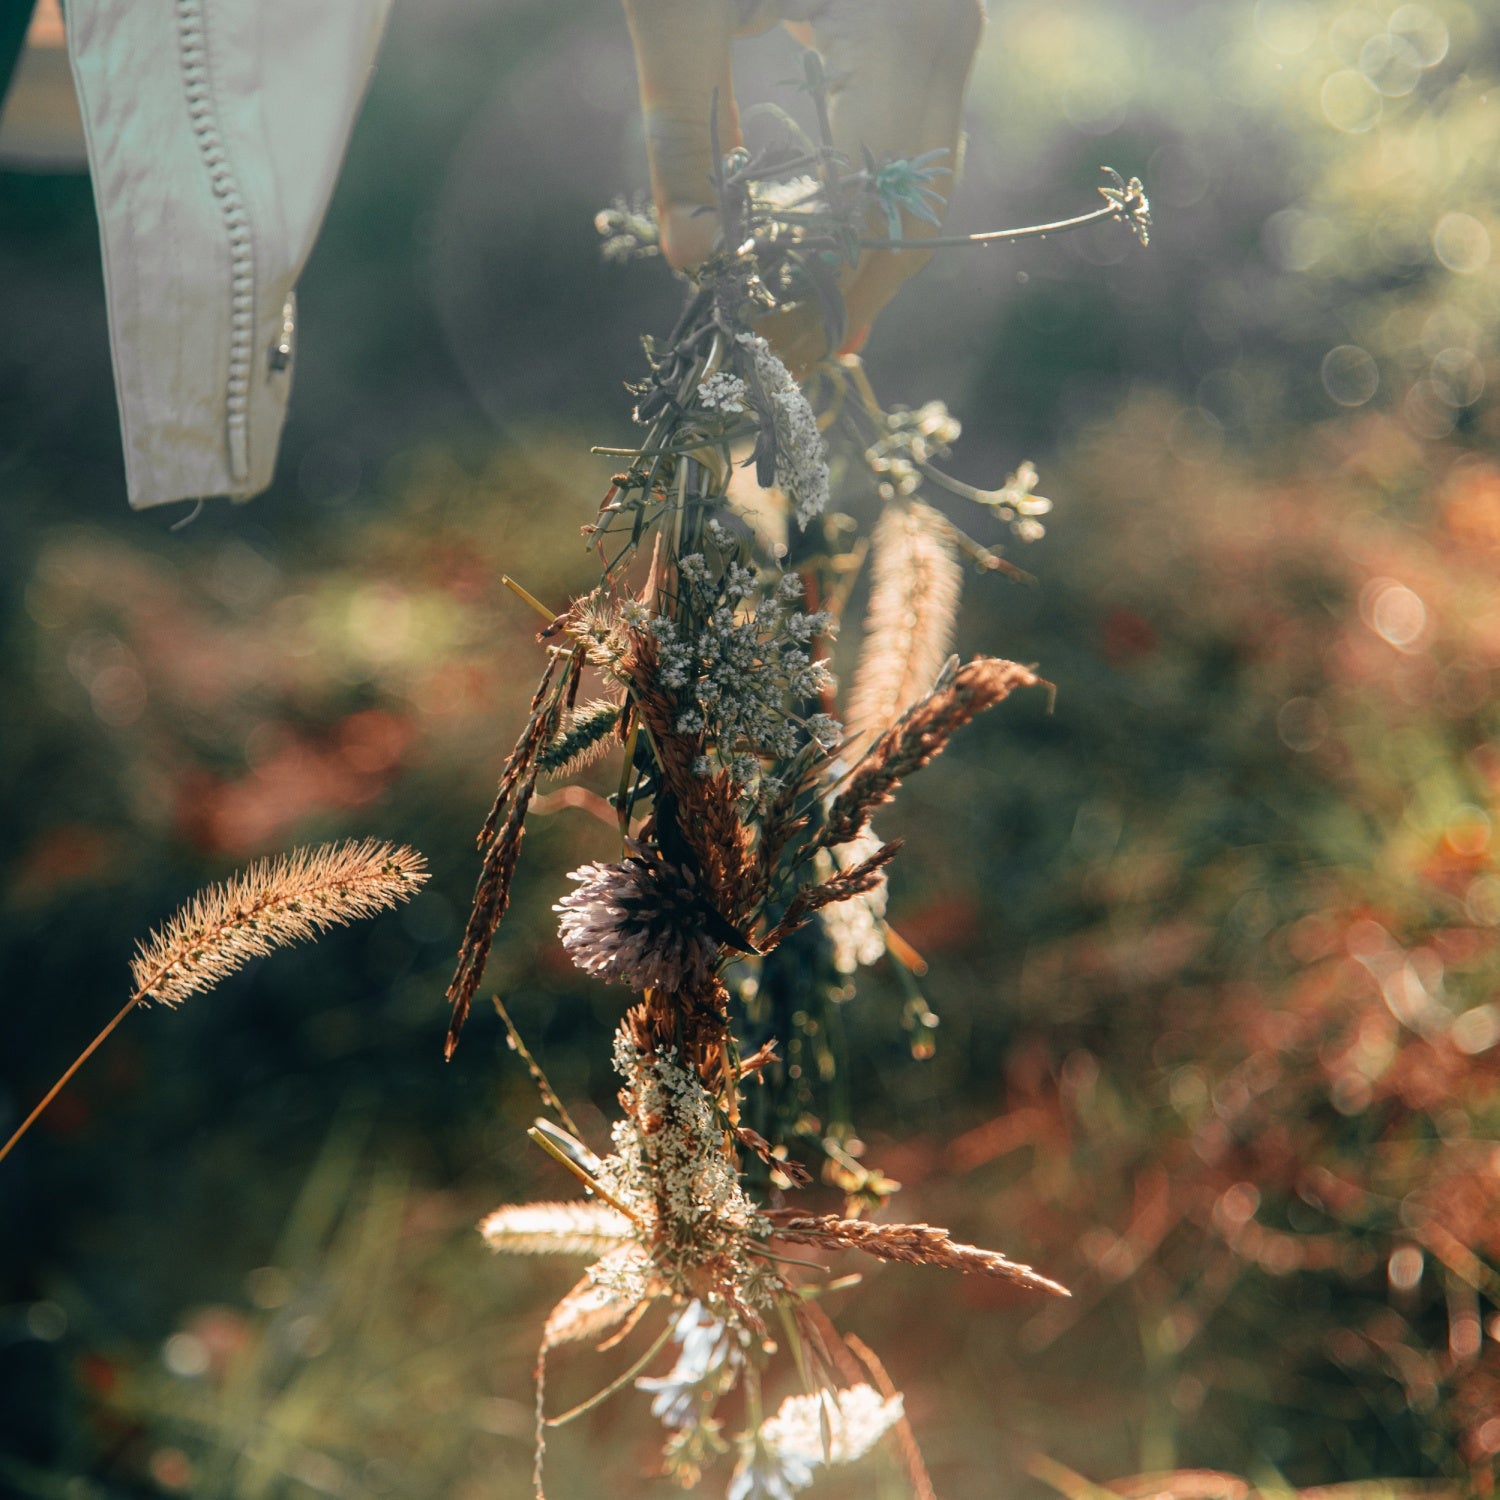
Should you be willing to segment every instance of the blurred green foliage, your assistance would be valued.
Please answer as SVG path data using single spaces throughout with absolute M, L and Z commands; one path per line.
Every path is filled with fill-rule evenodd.
M 936 260 L 876 329 L 870 374 L 887 400 L 947 399 L 967 427 L 957 458 L 983 483 L 1034 457 L 1059 511 L 1024 561 L 1038 587 L 972 586 L 961 641 L 1039 664 L 1059 689 L 1055 714 L 1019 699 L 968 733 L 883 830 L 907 838 L 891 918 L 930 963 L 937 1055 L 913 1062 L 894 979 L 872 983 L 846 1024 L 868 1160 L 905 1182 L 901 1210 L 1031 1260 L 1076 1291 L 1055 1308 L 910 1268 L 878 1268 L 840 1315 L 887 1359 L 948 1500 L 1047 1492 L 1027 1471 L 1036 1451 L 1092 1477 L 1203 1465 L 1276 1489 L 1399 1475 L 1489 1493 L 1500 1446 L 1500 1004 L 1496 998 L 1500 468 L 1494 387 L 1500 322 L 1500 20 L 1483 4 L 993 2 L 955 215 L 975 230 L 1075 210 L 1104 160 L 1145 177 L 1158 220 L 1149 252 L 1106 234 Z M 444 1068 L 441 996 L 473 874 L 468 845 L 535 674 L 534 623 L 497 584 L 503 570 L 555 606 L 589 575 L 580 541 L 608 474 L 585 449 L 624 436 L 639 335 L 669 322 L 677 296 L 660 267 L 599 268 L 592 213 L 643 176 L 627 47 L 614 7 L 511 3 L 400 8 L 323 240 L 305 279 L 297 393 L 277 489 L 247 509 L 212 508 L 184 532 L 124 511 L 91 211 L 82 179 L 0 176 L 0 492 L 0 861 L 0 1110 L 15 1119 L 120 1002 L 131 942 L 196 886 L 259 852 L 349 831 L 411 841 L 432 859 L 434 886 L 400 915 L 269 961 L 178 1015 L 138 1014 L 0 1173 L 0 1491 L 25 1495 L 520 1495 L 528 1482 L 531 1349 L 565 1275 L 490 1262 L 466 1226 L 497 1201 L 569 1191 L 522 1143 L 531 1086 L 485 1016 Z M 611 1110 L 606 1051 L 618 1000 L 565 965 L 548 912 L 564 869 L 600 852 L 589 821 L 564 808 L 539 821 L 490 977 L 587 1133 Z M 625 1394 L 551 1444 L 557 1495 L 659 1493 L 641 1401 Z M 776 38 L 747 47 L 742 92 L 772 95 L 795 65 Z M 580 1399 L 629 1359 L 560 1368 L 558 1400 Z

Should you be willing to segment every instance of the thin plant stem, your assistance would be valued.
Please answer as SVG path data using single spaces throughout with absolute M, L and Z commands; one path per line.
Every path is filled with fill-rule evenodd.
M 501 583 L 514 594 L 549 622 L 557 618 L 556 611 L 551 611 L 519 583 L 508 575 L 502 575 Z
M 553 1143 L 535 1126 L 526 1132 L 533 1141 L 569 1171 L 592 1192 L 634 1224 L 640 1228 L 640 1218 Z
M 1018 228 L 983 232 L 973 234 L 910 239 L 888 239 L 862 238 L 859 243 L 861 249 L 912 250 L 927 250 L 939 248 L 956 248 L 978 245 L 1001 245 L 1066 232 L 1111 219 L 1125 221 L 1127 216 L 1117 207 L 1111 204 L 1083 215 L 1049 223 Z
M 562 1414 L 544 1419 L 546 1427 L 560 1427 L 593 1409 L 621 1389 L 643 1370 L 670 1339 L 675 1325 L 670 1320 L 652 1345 L 626 1371 L 596 1394 Z
M 909 1420 L 903 1413 L 896 1425 L 897 1437 L 913 1494 L 913 1500 L 938 1500 Z M 867 1369 L 881 1395 L 888 1400 L 899 1395 L 885 1367 L 873 1350 L 853 1333 L 844 1336 L 846 1345 Z
M 139 991 L 131 996 L 119 1012 L 108 1022 L 61 1076 L 6 1142 L 0 1149 L 0 1161 L 6 1157 L 84 1064 L 144 997 L 144 991 Z
M 526 1045 L 499 996 L 493 994 L 492 1002 L 507 1032 L 511 1044 L 524 1061 L 545 1103 L 554 1110 L 565 1127 L 575 1136 L 581 1136 L 581 1131 Z

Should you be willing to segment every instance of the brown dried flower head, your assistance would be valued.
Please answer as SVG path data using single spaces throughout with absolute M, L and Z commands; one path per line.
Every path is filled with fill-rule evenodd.
M 672 992 L 702 984 L 712 974 L 719 948 L 707 929 L 713 913 L 693 872 L 633 845 L 631 854 L 619 863 L 592 862 L 568 874 L 579 887 L 553 906 L 561 914 L 560 937 L 573 962 L 586 972 L 608 981 L 619 981 L 636 990 L 661 989 Z

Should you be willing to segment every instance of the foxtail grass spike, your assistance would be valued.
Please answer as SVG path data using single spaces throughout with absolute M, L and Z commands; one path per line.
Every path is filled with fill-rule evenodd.
M 131 964 L 133 986 L 130 998 L 78 1056 L 0 1149 L 0 1161 L 5 1158 L 83 1065 L 135 1007 L 150 999 L 171 1006 L 211 988 L 255 957 L 390 908 L 413 896 L 428 877 L 423 856 L 406 847 L 367 839 L 294 850 L 291 854 L 260 861 L 223 883 L 206 887 L 139 945 Z

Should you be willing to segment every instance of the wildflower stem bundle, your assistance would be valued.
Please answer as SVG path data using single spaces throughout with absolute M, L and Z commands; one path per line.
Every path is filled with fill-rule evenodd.
M 540 775 L 568 778 L 611 756 L 615 844 L 575 871 L 555 904 L 562 946 L 581 972 L 629 992 L 613 1047 L 622 1109 L 606 1151 L 540 1120 L 532 1136 L 586 1185 L 584 1201 L 499 1208 L 480 1228 L 496 1251 L 589 1255 L 593 1266 L 547 1321 L 538 1376 L 537 1494 L 543 1449 L 545 1353 L 559 1344 L 634 1324 L 659 1304 L 669 1311 L 657 1343 L 678 1348 L 670 1371 L 636 1380 L 667 1432 L 662 1467 L 689 1487 L 717 1457 L 734 1457 L 729 1500 L 787 1500 L 825 1464 L 851 1462 L 896 1427 L 916 1495 L 932 1493 L 896 1394 L 874 1359 L 856 1360 L 799 1279 L 812 1252 L 845 1252 L 998 1277 L 1031 1291 L 1067 1296 L 1060 1284 L 997 1252 L 962 1244 L 935 1226 L 869 1221 L 898 1186 L 856 1158 L 837 1039 L 856 970 L 887 957 L 910 986 L 915 956 L 886 923 L 885 872 L 901 846 L 874 833 L 870 820 L 976 716 L 1042 679 L 1015 661 L 948 658 L 965 557 L 987 571 L 1015 572 L 996 541 L 973 538 L 929 498 L 943 489 L 1022 542 L 1037 539 L 1049 506 L 1028 463 L 989 490 L 951 478 L 942 467 L 961 429 L 942 404 L 885 412 L 855 356 L 807 360 L 809 327 L 836 350 L 846 325 L 842 290 L 868 247 L 905 248 L 912 224 L 938 226 L 945 151 L 852 166 L 831 145 L 826 81 L 814 60 L 807 68 L 820 134 L 791 133 L 715 161 L 720 249 L 692 275 L 683 314 L 633 390 L 640 445 L 594 450 L 619 462 L 587 535 L 601 565 L 597 585 L 557 615 L 510 584 L 543 618 L 541 678 L 479 839 L 483 864 L 452 985 L 451 1057 L 509 902 L 532 792 Z M 845 727 L 829 650 L 865 554 L 873 515 L 873 581 Z M 1139 184 L 1109 172 L 1101 211 L 963 243 L 1019 239 L 1115 218 L 1144 241 L 1150 213 Z M 620 205 L 598 219 L 611 260 L 657 253 L 650 215 Z M 760 1404 L 779 1328 L 803 1388 L 767 1416 Z M 783 1194 L 811 1183 L 820 1157 L 823 1179 L 844 1193 L 841 1214 L 786 1206 Z M 720 1399 L 743 1385 L 748 1425 L 732 1440 L 717 1413 Z M 920 1056 L 937 1018 L 918 994 L 906 1007 Z

